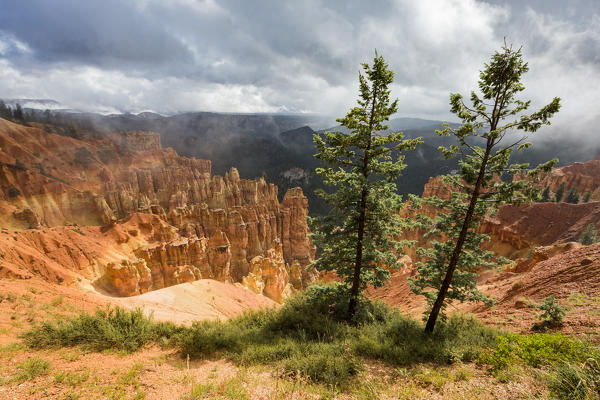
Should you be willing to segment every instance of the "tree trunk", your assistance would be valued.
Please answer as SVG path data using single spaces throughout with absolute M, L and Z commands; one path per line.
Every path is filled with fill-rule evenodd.
M 356 310 L 356 306 L 360 284 L 360 276 L 362 264 L 362 256 L 363 248 L 362 243 L 364 235 L 364 231 L 366 208 L 367 191 L 365 187 L 361 194 L 361 204 L 360 202 L 361 212 L 359 216 L 358 235 L 353 281 L 350 295 L 349 308 L 348 310 L 350 317 L 354 317 Z
M 352 286 L 350 294 L 349 305 L 348 311 L 350 318 L 354 317 L 356 310 L 356 306 L 361 280 L 360 276 L 362 267 L 363 245 L 363 241 L 365 228 L 366 210 L 366 202 L 368 194 L 368 190 L 365 186 L 361 192 L 360 213 L 358 223 L 358 233 L 356 250 L 356 254 Z M 377 91 L 377 87 L 374 85 L 372 107 L 370 115 L 369 124 L 368 140 L 363 161 L 362 173 L 365 180 L 368 180 L 368 173 L 369 153 L 372 141 L 371 137 L 372 133 L 375 113 Z
M 452 281 L 453 274 L 456 268 L 469 228 L 473 216 L 483 180 L 487 164 L 493 143 L 492 139 L 488 137 L 486 150 L 470 201 L 469 207 L 467 211 L 461 231 L 447 269 L 445 276 L 430 314 L 426 323 L 425 332 L 432 333 L 439 314 Z

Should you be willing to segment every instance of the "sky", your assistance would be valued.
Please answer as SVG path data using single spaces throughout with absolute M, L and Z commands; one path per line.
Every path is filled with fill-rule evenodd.
M 556 120 L 557 126 L 599 138 L 600 70 L 600 0 L 359 0 L 248 1 L 244 0 L 0 0 L 0 98 L 50 98 L 76 109 L 103 113 L 153 111 L 167 114 L 187 111 L 312 113 L 341 117 L 356 103 L 360 63 L 372 61 L 376 48 L 396 74 L 391 96 L 399 98 L 399 116 L 452 120 L 448 103 L 449 92 L 468 93 L 477 87 L 478 70 L 505 41 L 521 48 L 531 70 L 525 77 L 525 97 L 532 99 L 532 106 L 542 107 L 555 96 L 561 97 L 564 105 Z

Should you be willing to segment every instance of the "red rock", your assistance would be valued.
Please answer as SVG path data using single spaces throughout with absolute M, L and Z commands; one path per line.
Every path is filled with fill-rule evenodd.
M 117 251 L 103 255 L 85 239 L 78 248 L 79 261 L 67 264 L 66 269 L 95 282 L 101 278 L 111 283 L 120 295 L 127 296 L 203 277 L 240 283 L 250 272 L 250 261 L 258 256 L 279 263 L 276 249 L 280 247 L 286 272 L 294 269 L 294 286 L 301 287 L 316 279 L 316 272 L 304 270 L 314 259 L 315 250 L 310 241 L 307 223 L 307 200 L 300 188 L 290 189 L 280 204 L 277 197 L 277 187 L 262 180 L 243 180 L 234 167 L 223 177 L 211 175 L 211 161 L 179 157 L 172 149 L 162 149 L 158 133 L 130 132 L 110 135 L 104 139 L 79 140 L 50 133 L 36 127 L 25 127 L 0 119 L 0 162 L 15 164 L 15 154 L 28 167 L 27 171 L 0 164 L 0 225 L 17 229 L 26 229 L 33 225 L 42 228 L 41 236 L 48 235 L 47 229 L 62 226 L 69 220 L 82 227 L 105 226 L 97 233 L 99 246 Z M 274 270 L 265 291 L 278 299 L 289 281 L 274 283 L 274 279 L 288 279 Z M 32 243 L 25 246 L 44 262 L 55 268 L 54 260 L 37 245 Z M 150 272 L 151 280 L 134 265 L 138 259 L 144 260 Z M 91 154 L 83 163 L 75 151 L 83 147 Z M 18 198 L 9 198 L 8 189 L 14 186 L 22 193 Z M 40 272 L 33 265 L 20 265 L 26 270 Z M 34 165 L 38 159 L 44 160 L 43 171 Z M 72 272 L 65 273 L 60 279 L 70 279 Z M 31 157 L 34 150 L 40 157 Z

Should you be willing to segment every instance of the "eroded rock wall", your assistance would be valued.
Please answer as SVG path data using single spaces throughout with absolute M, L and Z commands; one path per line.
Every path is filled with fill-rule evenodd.
M 278 268 L 263 268 L 265 294 L 280 300 L 292 274 L 293 287 L 302 287 L 316 278 L 316 273 L 305 269 L 314 258 L 315 250 L 310 241 L 307 223 L 307 200 L 300 188 L 290 189 L 280 204 L 277 187 L 264 181 L 240 179 L 238 171 L 233 167 L 224 177 L 211 175 L 211 161 L 180 157 L 171 149 L 162 149 L 159 135 L 145 132 L 130 132 L 110 135 L 104 139 L 78 140 L 58 135 L 36 127 L 25 127 L 0 120 L 0 181 L 0 225 L 12 229 L 45 228 L 69 225 L 78 226 L 100 226 L 117 232 L 118 244 L 135 243 L 130 249 L 129 256 L 121 260 L 103 263 L 95 277 L 103 288 L 122 296 L 132 295 L 191 280 L 207 278 L 240 283 L 252 272 L 252 260 L 262 257 L 266 266 L 272 262 L 283 267 L 286 273 L 274 273 Z

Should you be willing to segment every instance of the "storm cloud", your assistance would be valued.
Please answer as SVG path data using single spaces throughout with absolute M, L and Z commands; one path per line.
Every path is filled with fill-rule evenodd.
M 466 93 L 475 88 L 479 70 L 493 52 L 501 46 L 504 39 L 522 48 L 531 69 L 525 80 L 528 95 L 538 107 L 559 95 L 565 104 L 555 124 L 597 134 L 600 78 L 600 4 L 597 0 L 551 1 L 402 0 L 352 1 L 309 0 L 293 2 L 282 1 L 204 0 L 85 0 L 0 0 L 0 98 L 51 98 L 77 109 L 102 112 L 137 112 L 147 110 L 165 113 L 189 111 L 250 112 L 308 112 L 341 117 L 355 101 L 360 63 L 370 61 L 375 49 L 386 58 L 397 76 L 391 93 L 400 99 L 400 115 L 430 118 L 448 119 L 448 92 Z

